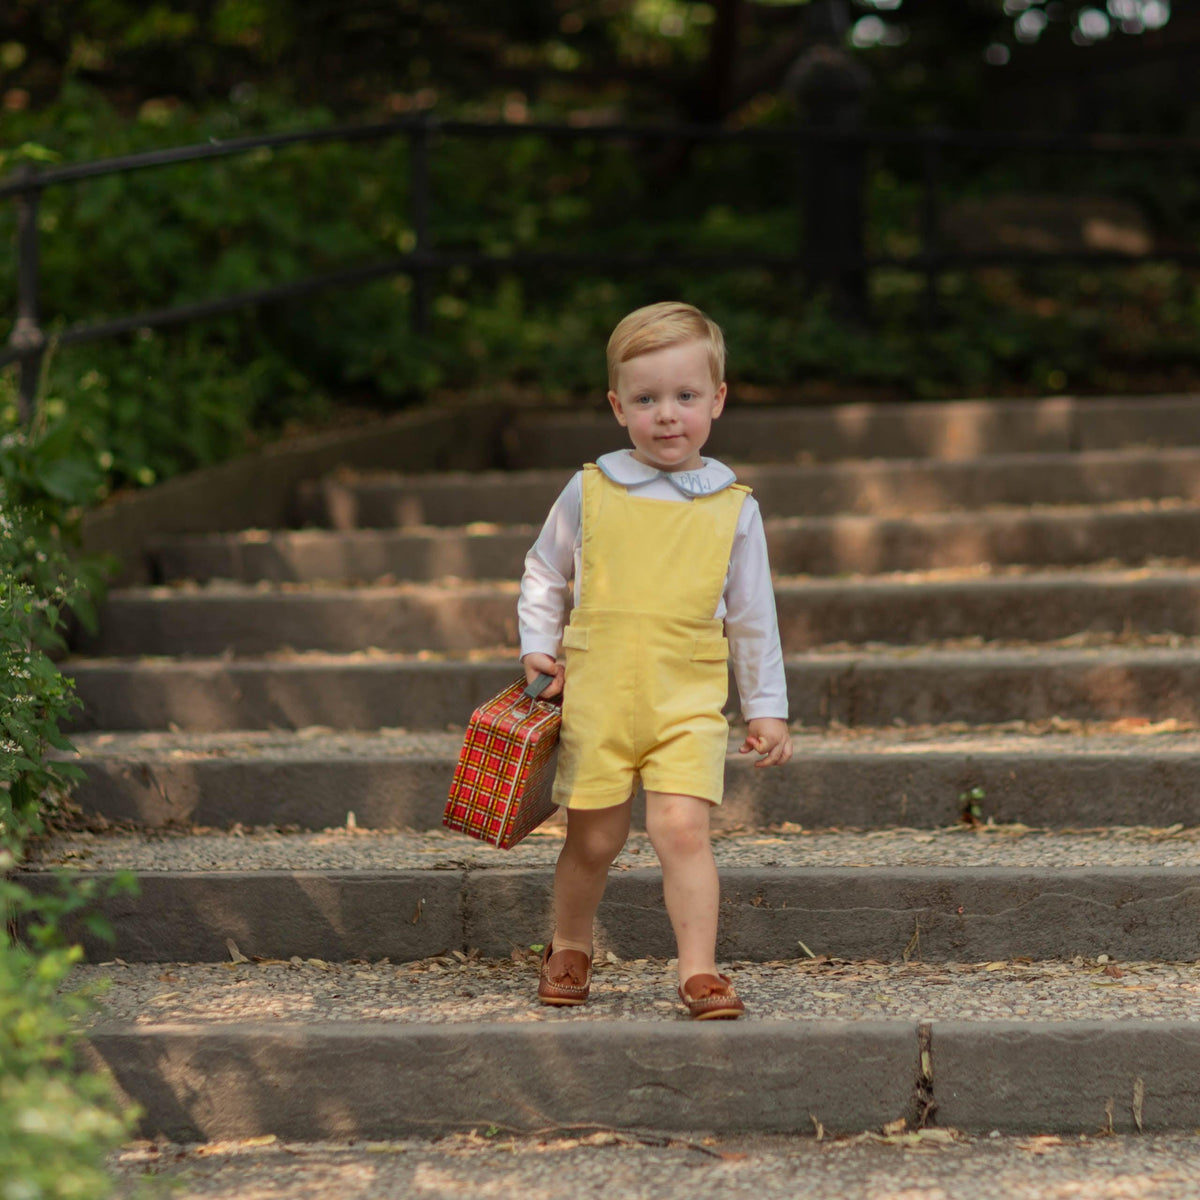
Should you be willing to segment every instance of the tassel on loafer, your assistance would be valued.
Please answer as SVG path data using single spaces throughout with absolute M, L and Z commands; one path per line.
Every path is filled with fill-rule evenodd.
M 678 989 L 679 997 L 693 1019 L 699 1020 L 716 1019 L 736 1019 L 745 1012 L 745 1005 L 737 995 L 730 978 L 722 974 L 700 974 L 689 977 Z
M 571 949 L 554 952 L 552 944 L 547 944 L 543 950 L 537 996 L 541 1003 L 556 1006 L 566 1006 L 581 1005 L 587 1001 L 590 990 L 591 962 L 589 956 L 580 951 Z

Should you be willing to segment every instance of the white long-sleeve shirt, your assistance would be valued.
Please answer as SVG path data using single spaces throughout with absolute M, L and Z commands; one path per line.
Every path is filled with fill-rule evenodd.
M 713 618 L 723 620 L 744 720 L 769 717 L 788 719 L 786 684 L 766 542 L 759 507 L 752 495 L 745 497 L 736 527 L 724 589 Z M 518 609 L 521 656 L 536 652 L 558 656 L 569 596 L 578 604 L 582 551 L 582 472 L 577 472 L 557 498 L 535 543 L 526 556 Z M 736 480 L 732 470 L 715 459 L 704 459 L 700 470 L 689 472 L 663 472 L 636 459 L 625 449 L 601 456 L 596 463 L 608 478 L 643 497 L 684 502 L 722 489 Z

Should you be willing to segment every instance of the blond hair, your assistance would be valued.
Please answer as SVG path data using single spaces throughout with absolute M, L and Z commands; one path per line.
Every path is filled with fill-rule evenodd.
M 725 341 L 720 327 L 698 308 L 684 302 L 668 301 L 645 306 L 630 313 L 617 324 L 608 342 L 607 355 L 609 387 L 615 391 L 618 371 L 621 364 L 641 355 L 670 346 L 697 340 L 703 342 L 707 351 L 714 384 L 718 385 L 724 380 L 725 358 Z

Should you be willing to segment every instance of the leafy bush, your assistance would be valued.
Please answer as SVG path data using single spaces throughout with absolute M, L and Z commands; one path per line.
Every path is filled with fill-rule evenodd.
M 602 346 L 613 323 L 631 307 L 672 294 L 694 299 L 727 327 L 732 387 L 799 389 L 817 398 L 882 394 L 894 398 L 1194 387 L 1190 349 L 1200 331 L 1198 272 L 1170 267 L 984 269 L 943 276 L 937 326 L 926 328 L 924 280 L 908 271 L 880 270 L 872 274 L 872 322 L 864 329 L 836 317 L 824 297 L 809 294 L 798 270 L 672 268 L 671 250 L 798 255 L 802 236 L 797 200 L 802 167 L 794 148 L 717 144 L 692 147 L 516 136 L 492 139 L 448 133 L 433 136 L 431 237 L 440 249 L 503 255 L 537 250 L 573 250 L 613 257 L 643 251 L 659 264 L 634 271 L 549 269 L 517 275 L 459 264 L 430 276 L 430 330 L 413 332 L 414 284 L 407 276 L 318 293 L 181 327 L 57 349 L 47 367 L 47 409 L 114 485 L 146 484 L 232 455 L 292 425 L 327 419 L 333 395 L 383 409 L 440 389 L 531 388 L 552 402 L 587 394 L 602 400 Z M 413 248 L 407 141 L 398 139 L 296 146 L 49 187 L 41 197 L 42 307 L 55 327 L 208 298 L 395 256 Z M 290 105 L 252 88 L 224 106 L 197 111 L 176 100 L 147 103 L 133 116 L 118 113 L 97 94 L 70 80 L 54 103 L 40 111 L 8 114 L 13 146 L 0 170 L 26 156 L 73 161 L 275 130 L 328 125 L 330 112 Z M 1200 195 L 1190 183 L 1124 162 L 1075 164 L 1069 177 L 1048 160 L 968 155 L 947 163 L 946 197 L 1080 187 L 1133 200 L 1179 245 L 1193 238 Z M 871 254 L 908 255 L 920 249 L 921 176 L 908 149 L 872 151 L 866 200 Z M 0 339 L 15 305 L 11 206 L 0 206 Z M 528 115 L 557 119 L 550 107 Z
M 48 418 L 43 408 L 31 432 L 9 429 L 0 439 L 0 922 L 0 1200 L 93 1200 L 110 1192 L 104 1156 L 129 1130 L 133 1114 L 120 1110 L 103 1079 L 77 1069 L 78 1017 L 90 1007 L 89 997 L 65 989 L 71 967 L 82 956 L 79 947 L 65 944 L 61 929 L 67 917 L 79 916 L 96 936 L 108 932 L 102 916 L 85 910 L 99 896 L 98 881 L 61 873 L 56 893 L 35 897 L 12 874 L 30 840 L 44 833 L 81 770 L 51 755 L 71 748 L 58 727 L 79 702 L 50 657 L 63 648 L 62 628 L 67 612 L 92 623 L 103 572 L 102 564 L 73 561 L 64 547 L 83 503 L 94 496 L 104 475 L 93 448 L 80 445 L 77 425 Z M 120 889 L 131 886 L 127 876 L 115 882 Z
M 45 528 L 21 509 L 0 510 L 0 842 L 17 843 L 44 831 L 44 815 L 82 773 L 72 764 L 47 760 L 49 749 L 70 750 L 70 744 L 59 731 L 59 725 L 78 703 L 66 682 L 47 653 L 63 645 L 59 627 L 63 607 L 73 602 L 81 612 L 92 605 L 81 583 L 69 573 L 70 565 Z
M 103 1077 L 81 1071 L 78 1055 L 78 1020 L 94 1006 L 92 995 L 66 989 L 71 968 L 81 957 L 79 946 L 63 944 L 59 930 L 64 919 L 92 902 L 99 894 L 97 882 L 61 875 L 58 893 L 36 897 L 5 876 L 17 860 L 11 849 L 0 845 L 0 912 L 24 925 L 26 944 L 7 936 L 0 940 L 0 1200 L 98 1200 L 112 1191 L 104 1156 L 129 1133 L 136 1112 L 120 1108 Z M 102 918 L 93 913 L 83 918 L 97 934 L 106 931 Z M 129 879 L 117 879 L 116 887 L 128 889 Z

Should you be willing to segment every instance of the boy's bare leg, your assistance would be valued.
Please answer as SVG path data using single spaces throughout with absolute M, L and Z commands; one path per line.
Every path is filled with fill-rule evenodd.
M 719 902 L 719 880 L 709 835 L 710 803 L 697 797 L 647 791 L 646 830 L 662 865 L 665 902 L 677 941 L 679 977 L 681 984 L 696 974 L 717 974 L 715 951 Z
M 629 833 L 632 804 L 631 799 L 617 806 L 601 809 L 568 809 L 566 838 L 556 866 L 554 894 L 556 926 L 554 936 L 555 948 L 560 942 L 591 948 L 595 914 L 606 886 L 608 870 L 624 845 Z

